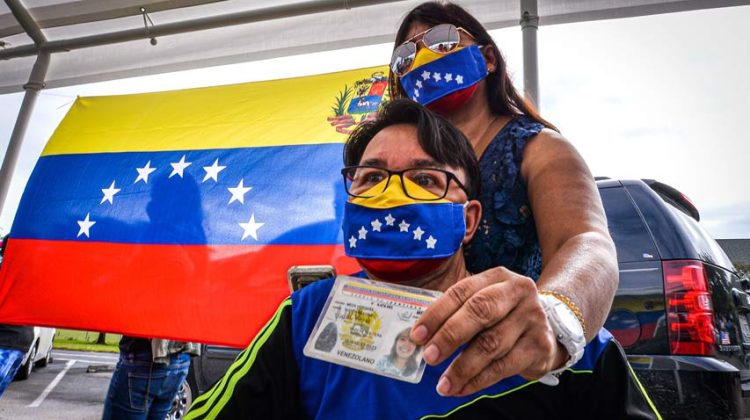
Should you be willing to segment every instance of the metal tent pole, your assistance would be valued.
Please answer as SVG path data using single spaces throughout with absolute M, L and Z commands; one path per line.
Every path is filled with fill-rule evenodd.
M 539 22 L 539 18 L 537 10 L 537 0 L 521 0 L 521 17 L 520 24 L 522 29 L 523 47 L 524 79 L 524 87 L 526 98 L 532 102 L 539 109 L 540 107 L 538 61 L 537 34 Z
M 46 74 L 49 66 L 50 53 L 45 51 L 38 51 L 37 59 L 31 71 L 28 83 L 22 87 L 26 90 L 22 103 L 0 170 L 0 216 L 5 208 L 5 203 L 28 125 L 39 91 L 44 87 Z M 6 0 L 7 5 L 19 23 L 34 42 L 35 48 L 45 43 L 46 38 L 33 18 L 19 0 Z
M 26 90 L 4 159 L 0 168 L 0 210 L 5 210 L 5 203 L 23 141 L 34 106 L 39 92 L 44 86 L 44 82 L 49 63 L 50 54 L 45 52 L 40 52 L 31 72 L 31 75 L 28 83 L 24 85 L 24 89 Z

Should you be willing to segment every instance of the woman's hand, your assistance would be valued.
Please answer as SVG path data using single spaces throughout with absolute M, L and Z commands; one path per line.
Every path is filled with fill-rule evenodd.
M 442 396 L 462 396 L 471 394 L 494 384 L 505 378 L 519 374 L 528 379 L 538 379 L 550 371 L 563 365 L 568 356 L 567 352 L 557 341 L 538 298 L 536 285 L 532 279 L 499 267 L 460 280 L 426 310 L 412 330 L 411 339 L 424 347 L 423 357 L 429 365 L 440 364 L 464 344 L 468 344 L 450 365 L 439 381 L 437 389 Z

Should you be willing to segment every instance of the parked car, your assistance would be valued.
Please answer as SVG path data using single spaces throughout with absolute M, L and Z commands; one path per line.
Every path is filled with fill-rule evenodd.
M 52 347 L 54 335 L 56 330 L 54 328 L 34 327 L 34 339 L 29 349 L 24 357 L 22 364 L 15 377 L 16 380 L 26 380 L 30 375 L 35 367 L 45 367 L 53 361 L 52 356 Z
M 608 219 L 609 229 L 617 248 L 620 279 L 618 290 L 606 326 L 626 350 L 630 363 L 664 418 L 723 419 L 750 415 L 750 328 L 749 324 L 750 306 L 750 282 L 741 280 L 724 252 L 699 224 L 700 213 L 683 194 L 668 185 L 652 180 L 624 180 L 600 179 L 597 183 Z M 204 347 L 201 357 L 194 359 L 188 379 L 193 397 L 204 392 L 223 375 L 238 353 L 239 349 L 208 345 Z

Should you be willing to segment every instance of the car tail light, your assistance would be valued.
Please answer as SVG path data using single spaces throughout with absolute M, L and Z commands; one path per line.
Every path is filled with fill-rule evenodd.
M 671 353 L 677 355 L 710 355 L 715 353 L 715 332 L 713 307 L 710 293 L 708 288 L 706 271 L 702 262 L 691 260 L 663 261 L 663 269 L 667 310 L 667 320 Z

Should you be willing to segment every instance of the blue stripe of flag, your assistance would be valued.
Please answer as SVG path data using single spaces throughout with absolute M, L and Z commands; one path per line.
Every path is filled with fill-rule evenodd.
M 22 198 L 12 230 L 12 237 L 38 239 L 94 241 L 153 244 L 301 244 L 337 244 L 342 242 L 340 225 L 346 196 L 340 177 L 342 144 L 292 146 L 178 151 L 83 154 L 43 156 L 36 165 Z M 244 202 L 229 202 L 232 195 L 228 189 L 238 187 L 240 180 L 251 190 L 244 194 Z M 203 168 L 212 166 L 216 159 L 225 169 L 218 173 L 218 181 L 204 179 L 207 173 Z M 135 182 L 139 174 L 135 168 L 143 168 L 148 161 L 156 170 L 149 175 L 148 182 Z M 184 177 L 172 174 L 173 166 L 183 157 L 192 164 L 184 169 Z M 88 215 L 95 224 L 91 226 L 88 237 L 80 234 L 79 223 Z M 113 181 L 120 191 L 113 196 L 113 203 L 100 202 Z M 256 240 L 239 224 L 251 222 L 251 215 L 259 226 L 255 232 Z

